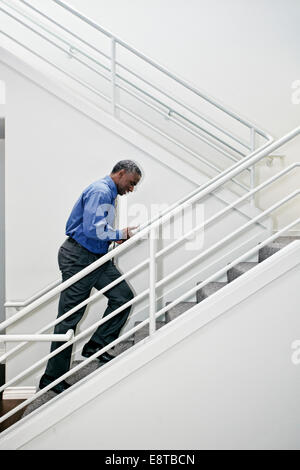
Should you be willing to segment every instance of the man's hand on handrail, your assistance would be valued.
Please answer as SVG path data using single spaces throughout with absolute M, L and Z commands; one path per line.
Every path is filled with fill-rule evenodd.
M 122 230 L 124 238 L 115 242 L 118 244 L 122 244 L 125 241 L 130 238 L 135 234 L 134 231 L 140 227 L 138 226 L 134 226 L 136 227 L 128 227 Z

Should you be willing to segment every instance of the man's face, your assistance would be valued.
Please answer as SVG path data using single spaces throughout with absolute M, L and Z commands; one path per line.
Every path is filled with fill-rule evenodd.
M 129 192 L 132 192 L 140 180 L 140 176 L 136 173 L 126 173 L 126 171 L 122 169 L 119 173 L 119 179 L 117 185 L 118 193 L 119 195 L 123 195 Z

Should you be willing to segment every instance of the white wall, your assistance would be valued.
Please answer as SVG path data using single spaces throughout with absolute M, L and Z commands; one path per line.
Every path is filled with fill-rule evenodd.
M 115 375 L 115 382 L 91 401 L 88 386 L 97 391 L 97 382 L 100 389 L 113 373 L 113 363 L 96 374 L 80 388 L 81 405 L 73 406 L 78 396 L 79 388 L 59 400 L 48 404 L 41 413 L 37 413 L 16 431 L 15 442 L 13 434 L 3 441 L 2 448 L 13 448 L 32 449 L 177 449 L 274 449 L 299 449 L 300 431 L 300 416 L 299 403 L 300 383 L 299 378 L 300 368 L 299 361 L 293 361 L 294 351 L 292 344 L 300 337 L 299 304 L 299 244 L 275 255 L 247 274 L 248 282 L 241 278 L 226 287 L 226 294 L 210 298 L 178 323 L 177 331 L 185 332 L 189 326 L 190 334 L 162 354 L 151 357 L 151 351 L 162 348 L 162 342 L 169 342 L 161 329 L 161 335 L 136 351 L 136 355 L 147 360 L 145 366 L 131 370 L 129 356 L 115 365 L 115 374 L 128 370 L 130 374 L 120 381 Z M 45 430 L 47 419 L 51 420 L 55 411 L 69 409 L 70 414 L 59 421 L 49 429 Z M 176 325 L 172 324 L 169 336 L 176 335 Z M 203 327 L 194 331 L 189 324 L 200 325 L 201 321 Z M 37 427 L 35 437 L 30 427 L 34 422 Z M 24 438 L 28 429 L 31 437 Z M 82 406 L 84 398 L 88 402 Z

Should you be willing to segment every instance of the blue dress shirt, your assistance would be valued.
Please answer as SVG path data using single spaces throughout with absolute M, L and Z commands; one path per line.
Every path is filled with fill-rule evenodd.
M 90 251 L 97 254 L 103 254 L 107 253 L 110 242 L 122 239 L 123 235 L 122 230 L 113 230 L 113 225 L 115 213 L 115 200 L 117 196 L 117 189 L 116 185 L 110 176 L 107 176 L 102 179 L 95 182 L 88 186 L 83 192 L 73 208 L 66 225 L 66 235 L 74 239 L 85 248 Z

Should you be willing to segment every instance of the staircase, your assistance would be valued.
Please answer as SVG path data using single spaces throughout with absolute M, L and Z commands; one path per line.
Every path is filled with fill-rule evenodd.
M 125 129 L 121 114 L 129 115 L 171 143 L 171 150 L 167 152 L 159 138 L 156 143 L 168 158 L 168 167 L 176 166 L 175 161 L 183 161 L 185 166 L 180 166 L 179 172 L 187 169 L 192 176 L 197 168 L 206 178 L 190 177 L 198 185 L 196 189 L 144 225 L 139 233 L 63 284 L 55 283 L 44 289 L 27 303 L 10 305 L 19 309 L 0 325 L 2 329 L 7 328 L 6 341 L 15 341 L 9 328 L 49 302 L 66 288 L 94 270 L 106 261 L 128 252 L 144 239 L 149 243 L 142 262 L 124 274 L 124 278 L 133 274 L 142 267 L 149 270 L 149 276 L 146 280 L 146 288 L 135 296 L 130 305 L 148 296 L 147 317 L 144 321 L 136 321 L 133 328 L 123 334 L 121 342 L 110 345 L 116 357 L 133 355 L 134 348 L 155 343 L 157 336 L 154 329 L 170 332 L 172 327 L 179 329 L 188 311 L 200 304 L 205 308 L 205 301 L 224 289 L 224 298 L 229 285 L 267 259 L 294 241 L 297 237 L 282 236 L 299 223 L 300 219 L 294 220 L 277 234 L 270 236 L 271 228 L 269 224 L 263 225 L 263 221 L 272 216 L 277 209 L 299 195 L 299 190 L 294 191 L 264 211 L 255 208 L 255 197 L 258 192 L 296 168 L 300 163 L 292 165 L 255 187 L 255 164 L 300 134 L 300 127 L 273 143 L 270 136 L 194 88 L 125 43 L 61 2 L 55 0 L 56 3 L 109 38 L 112 47 L 110 61 L 104 79 L 109 81 L 107 94 L 102 96 L 108 107 L 104 121 L 110 121 L 111 128 Z M 186 234 L 160 251 L 153 241 L 157 232 L 167 224 L 170 217 L 176 217 L 185 208 L 206 200 L 206 198 L 217 198 L 225 204 L 201 224 L 193 226 L 192 231 L 207 230 L 207 226 L 223 219 L 227 220 L 226 230 L 217 233 L 217 241 L 203 248 L 189 261 L 186 256 L 180 265 L 157 280 L 156 275 L 159 257 L 171 252 L 175 259 L 174 247 L 186 241 Z M 191 107 L 175 98 L 172 103 L 166 90 L 143 80 L 147 86 L 153 85 L 152 94 L 146 93 L 133 82 L 127 82 L 135 91 L 124 88 L 124 81 L 115 68 L 122 67 L 115 58 L 116 44 L 140 59 L 183 87 L 185 91 L 213 106 L 214 112 L 219 111 L 235 121 L 234 129 L 240 124 L 244 127 L 240 136 L 233 134 L 213 119 L 207 118 Z M 164 117 L 163 127 L 155 127 L 123 104 L 124 98 L 118 101 L 116 90 L 128 93 L 138 101 L 138 109 L 141 102 Z M 71 385 L 75 385 L 104 365 L 95 358 L 89 360 L 73 362 L 71 371 L 63 376 Z M 182 140 L 175 138 L 177 126 L 197 139 L 197 144 L 203 142 L 216 152 L 211 160 L 208 153 L 205 159 L 187 144 L 186 137 Z M 26 407 L 23 418 L 54 398 L 59 402 L 59 397 L 47 388 L 36 393 L 36 397 L 23 403 Z M 54 326 L 53 317 L 51 322 L 37 331 L 33 325 L 34 334 L 22 335 L 24 343 L 8 351 L 0 358 L 5 361 L 26 346 L 26 341 L 35 341 L 34 335 L 45 335 L 50 342 L 54 336 L 46 333 Z M 1 390 L 22 380 L 29 373 L 33 375 L 37 368 L 43 366 L 48 356 L 41 359 L 37 354 L 38 361 L 26 369 L 27 363 L 16 377 L 10 378 Z M 157 305 L 158 289 L 170 279 L 178 284 L 163 295 L 173 300 L 160 309 Z M 79 342 L 105 319 L 101 319 L 76 336 L 69 339 L 62 347 Z M 242 222 L 248 221 L 239 228 L 228 223 L 229 214 L 243 214 Z M 220 161 L 220 154 L 234 162 L 216 168 L 214 160 Z M 80 82 L 80 89 L 93 93 L 100 94 L 90 84 Z M 200 269 L 203 257 L 209 264 L 209 271 L 202 277 Z M 197 271 L 195 284 L 191 277 L 186 281 L 184 270 L 191 272 L 195 267 Z M 12 20 L 16 12 L 6 1 L 1 1 Z M 138 126 L 131 126 L 136 130 L 134 138 L 141 142 L 145 136 Z M 106 287 L 86 301 L 85 305 L 93 302 L 105 292 Z M 236 251 L 236 241 L 246 230 L 246 238 Z M 200 171 L 201 165 L 207 165 L 214 175 Z M 230 186 L 230 197 L 226 199 L 223 192 L 229 182 Z M 14 41 L 21 47 L 20 41 L 3 32 L 10 41 Z M 187 287 L 182 295 L 184 282 L 194 283 L 192 288 Z M 225 256 L 219 254 L 218 249 L 229 248 Z M 73 48 L 70 53 L 72 59 L 78 60 Z M 71 388 L 62 397 L 75 391 L 78 387 Z M 240 176 L 246 171 L 250 182 Z M 254 225 L 257 230 L 253 238 L 251 231 Z M 117 359 L 108 364 L 113 366 L 118 364 Z M 150 156 L 157 150 L 152 145 Z M 232 186 L 239 187 L 238 191 L 232 191 Z M 19 10 L 16 19 L 20 24 Z M 178 160 L 173 160 L 173 151 Z M 135 78 L 142 79 L 134 72 Z M 183 109 L 188 112 L 184 116 Z M 91 381 L 91 376 L 85 383 Z
M 300 237 L 279 237 L 271 243 L 265 246 L 258 251 L 258 262 L 242 262 L 227 271 L 228 282 L 211 282 L 197 291 L 197 302 L 181 302 L 176 306 L 166 312 L 165 321 L 157 321 L 156 326 L 158 330 L 166 325 L 171 321 L 177 318 L 199 303 L 211 296 L 219 290 L 225 287 L 228 283 L 232 282 L 240 276 L 264 261 L 294 241 L 300 239 Z M 117 357 L 139 342 L 148 338 L 149 334 L 149 329 L 148 325 L 140 329 L 125 341 L 120 342 L 110 353 Z M 72 386 L 96 370 L 101 368 L 104 364 L 97 360 L 95 360 L 71 376 L 68 381 Z M 27 416 L 35 410 L 55 397 L 57 395 L 50 390 L 40 398 L 28 405 L 22 417 Z M 80 361 L 74 361 L 72 365 L 73 368 L 80 364 Z M 141 322 L 136 322 L 134 326 L 138 326 Z

